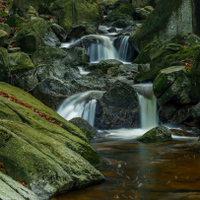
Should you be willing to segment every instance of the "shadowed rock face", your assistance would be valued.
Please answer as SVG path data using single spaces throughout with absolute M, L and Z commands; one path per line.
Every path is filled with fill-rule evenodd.
M 1 82 L 0 86 L 0 90 L 14 96 L 14 101 L 11 101 L 0 95 L 0 114 L 1 118 L 0 123 L 0 156 L 8 175 L 14 179 L 26 183 L 27 187 L 40 196 L 41 199 L 47 199 L 56 194 L 66 192 L 73 189 L 78 189 L 101 181 L 105 178 L 89 163 L 96 164 L 100 161 L 99 157 L 89 144 L 88 140 L 81 130 L 72 124 L 65 120 L 52 110 L 30 95 L 19 89 Z M 34 111 L 35 109 L 50 117 L 61 124 L 63 128 L 40 116 Z M 32 107 L 31 109 L 17 103 L 17 99 Z
M 141 50 L 142 49 L 150 42 L 156 39 L 160 40 L 164 40 L 172 37 L 180 33 L 199 33 L 199 31 L 196 31 L 198 26 L 196 22 L 198 17 L 194 15 L 196 9 L 197 9 L 198 4 L 196 1 L 195 3 L 191 0 L 178 0 L 176 1 L 170 0 L 168 1 L 159 1 L 154 11 L 148 18 L 145 22 L 136 32 L 130 39 L 131 44 Z
M 139 110 L 140 110 L 138 101 L 136 93 L 134 89 L 130 86 L 126 84 L 119 81 L 116 81 L 112 86 L 102 97 L 98 102 L 96 112 L 95 127 L 102 129 L 112 129 L 126 127 L 124 128 L 137 127 L 139 126 Z

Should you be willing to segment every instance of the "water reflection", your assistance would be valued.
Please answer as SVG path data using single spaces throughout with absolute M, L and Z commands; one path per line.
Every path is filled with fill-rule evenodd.
M 187 199 L 195 200 L 200 198 L 200 161 L 199 157 L 200 157 L 199 151 L 193 151 L 192 145 L 196 138 L 176 139 L 172 141 L 159 143 L 145 144 L 137 142 L 135 139 L 128 138 L 121 140 L 119 136 L 116 139 L 114 132 L 106 133 L 105 137 L 100 138 L 96 138 L 92 145 L 95 148 L 102 159 L 102 165 L 99 169 L 104 175 L 106 177 L 106 181 L 101 184 L 86 188 L 78 191 L 74 191 L 56 198 L 56 200 L 75 200 L 79 199 L 83 200 L 122 199 L 150 200 Z

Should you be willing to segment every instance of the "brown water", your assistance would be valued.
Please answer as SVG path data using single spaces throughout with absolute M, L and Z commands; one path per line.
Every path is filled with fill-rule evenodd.
M 54 198 L 54 200 L 105 200 L 124 199 L 147 200 L 164 200 L 175 199 L 188 200 L 186 199 L 195 200 L 200 199 L 200 151 L 192 146 L 196 139 L 182 138 L 172 140 L 174 141 L 148 144 L 139 143 L 134 139 L 127 138 L 125 139 L 113 137 L 104 137 L 95 139 L 92 144 L 102 159 L 102 166 L 98 169 L 104 174 L 106 181 L 98 185 L 93 186 L 77 191 L 73 191 L 61 196 Z

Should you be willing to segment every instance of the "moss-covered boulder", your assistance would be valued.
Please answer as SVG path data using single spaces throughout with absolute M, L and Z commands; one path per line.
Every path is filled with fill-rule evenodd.
M 0 46 L 4 46 L 6 44 L 8 37 L 8 33 L 5 31 L 1 29 L 0 30 Z
M 159 65 L 163 68 L 169 67 L 174 64 L 179 65 L 182 63 L 180 62 L 184 63 L 188 63 L 186 62 L 190 63 L 193 62 L 193 61 L 195 58 L 200 48 L 200 45 L 198 45 L 196 46 L 188 47 L 182 50 L 177 52 L 178 53 L 170 54 L 168 55 L 163 58 L 161 63 Z
M 156 3 L 157 5 L 157 0 L 132 0 L 132 5 L 137 8 L 143 8 L 143 7 L 151 5 L 151 6 L 155 7 Z
M 24 25 L 25 24 L 25 20 L 20 17 L 16 14 L 12 14 L 14 15 L 9 16 L 5 22 L 5 23 L 9 25 L 9 27 L 14 27 L 12 28 L 17 27 L 18 28 Z
M 180 33 L 196 33 L 198 32 L 194 32 L 198 23 L 193 23 L 197 21 L 197 19 L 194 13 L 196 12 L 195 9 L 197 2 L 194 2 L 194 5 L 192 0 L 178 0 L 176 1 L 170 0 L 166 1 L 159 1 L 154 11 L 147 19 L 143 25 L 130 37 L 130 41 L 132 44 L 134 46 L 141 50 L 142 49 L 150 42 L 156 39 L 161 40 L 165 40 L 170 38 Z
M 146 143 L 153 142 L 159 142 L 168 141 L 172 139 L 171 135 L 171 131 L 166 127 L 162 126 L 158 126 L 154 128 L 145 133 L 145 134 L 137 139 L 138 141 Z
M 129 5 L 129 0 L 108 0 L 110 1 L 106 0 L 98 0 L 101 7 L 104 13 L 104 14 L 108 14 L 106 13 L 110 10 L 113 10 L 120 6 L 127 5 Z
M 139 20 L 143 20 L 147 19 L 147 18 L 153 11 L 154 10 L 152 6 L 146 6 L 142 8 L 136 8 L 135 11 L 135 19 Z
M 136 92 L 135 91 L 132 87 L 127 84 L 120 81 L 116 81 L 111 87 L 102 97 L 97 103 L 96 114 L 95 123 L 95 127 L 99 128 L 100 129 L 108 129 L 125 128 L 129 128 L 138 127 L 139 125 L 139 110 L 140 112 L 139 104 Z
M 27 53 L 32 53 L 42 46 L 55 46 L 58 44 L 59 40 L 55 33 L 54 33 L 50 27 L 50 25 L 45 20 L 41 18 L 38 18 L 31 21 L 30 22 L 19 29 L 18 30 L 15 34 L 14 38 L 16 41 L 16 46 L 17 46 L 21 47 L 22 51 L 26 52 Z
M 60 25 L 68 32 L 70 28 L 74 25 L 80 24 L 84 22 L 85 22 L 92 25 L 94 29 L 98 30 L 97 29 L 101 19 L 101 16 L 99 6 L 94 0 L 67 0 L 57 0 L 52 4 L 50 9 L 53 14 L 58 17 Z
M 200 99 L 197 87 L 195 87 L 185 73 L 185 66 L 173 66 L 175 67 L 171 67 L 161 70 L 159 74 L 156 78 L 153 83 L 153 88 L 155 95 L 157 98 L 159 105 L 163 105 L 168 102 L 173 102 L 177 104 L 183 105 L 199 103 L 198 102 Z
M 159 73 L 161 69 L 160 68 L 156 68 L 154 69 L 150 69 L 152 70 L 142 72 L 135 76 L 137 77 L 134 78 L 134 82 L 137 83 L 142 83 L 153 82 L 155 78 L 156 78 Z
M 6 32 L 7 32 L 8 36 L 10 35 L 10 29 L 9 25 L 5 23 L 1 23 L 0 26 L 0 30 L 2 30 Z
M 1 172 L 0 173 L 0 182 L 1 186 L 0 191 L 0 195 L 2 199 L 22 200 L 28 199 L 35 200 L 39 200 L 39 197 L 34 193 L 26 187 L 14 180 L 12 178 Z
M 1 163 L 3 163 L 8 175 L 14 179 L 23 182 L 33 191 L 43 199 L 46 199 L 56 194 L 66 192 L 73 189 L 78 189 L 103 180 L 105 178 L 89 163 L 96 164 L 100 161 L 99 157 L 89 144 L 88 140 L 81 130 L 72 124 L 65 120 L 52 110 L 33 97 L 29 94 L 17 88 L 11 86 L 4 83 L 0 83 L 0 90 L 11 95 L 21 101 L 11 101 L 4 97 L 0 96 L 1 101 L 0 106 L 1 119 L 0 122 L 0 153 Z M 56 120 L 60 126 L 54 123 Z M 38 115 L 38 113 L 43 113 L 44 115 Z
M 98 63 L 95 63 L 88 66 L 87 69 L 92 70 L 99 69 L 106 74 L 109 68 L 114 67 L 118 67 L 123 64 L 122 62 L 114 59 L 106 59 L 108 60 L 103 60 Z
M 169 43 L 165 45 L 162 45 L 160 48 L 154 47 L 151 51 L 156 51 L 155 52 L 151 58 L 151 68 L 155 68 L 159 67 L 161 68 L 165 68 L 165 65 L 163 65 L 162 61 L 164 57 L 171 54 L 173 55 L 178 52 L 184 49 L 185 49 L 183 45 L 174 43 Z M 153 49 L 155 48 L 155 50 Z
M 134 7 L 131 5 L 124 5 L 117 8 L 111 12 L 103 19 L 103 23 L 109 26 L 121 28 L 126 28 L 126 27 L 134 24 L 133 19 L 135 11 L 134 12 Z
M 9 53 L 8 57 L 9 61 L 10 73 L 12 75 L 20 76 L 24 73 L 34 68 L 35 67 L 30 58 L 29 55 L 23 52 L 17 52 L 15 53 Z
M 52 25 L 51 23 L 51 28 L 54 32 L 61 42 L 62 42 L 66 41 L 67 37 L 67 34 L 65 30 L 59 25 L 55 23 L 53 23 Z

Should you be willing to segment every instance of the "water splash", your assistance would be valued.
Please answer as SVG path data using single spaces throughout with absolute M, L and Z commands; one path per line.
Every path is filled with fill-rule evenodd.
M 76 117 L 81 117 L 86 120 L 93 126 L 94 124 L 95 115 L 96 105 L 96 99 L 100 99 L 104 92 L 102 91 L 86 91 L 88 92 L 79 93 L 72 96 L 66 99 L 60 106 L 57 111 L 57 113 L 67 120 L 69 120 Z

